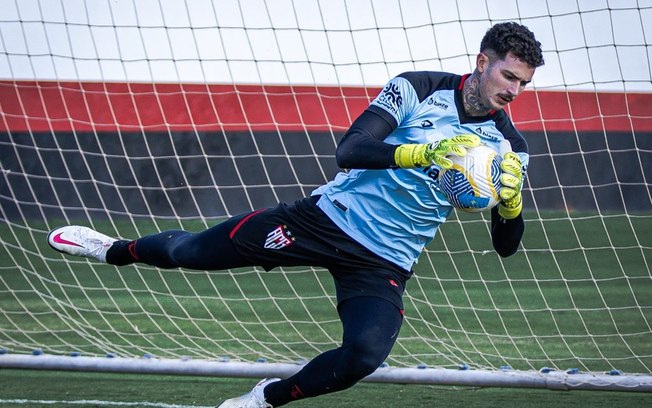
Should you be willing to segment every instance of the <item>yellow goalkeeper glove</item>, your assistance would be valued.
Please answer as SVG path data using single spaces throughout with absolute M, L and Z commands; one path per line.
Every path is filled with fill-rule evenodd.
M 523 181 L 522 165 L 519 155 L 510 151 L 505 154 L 500 165 L 502 172 L 500 179 L 502 186 L 500 193 L 501 202 L 499 203 L 498 210 L 499 215 L 505 219 L 512 219 L 517 217 L 522 211 L 522 196 L 521 192 Z
M 435 164 L 445 169 L 452 168 L 452 163 L 446 156 L 452 155 L 461 156 L 466 156 L 466 147 L 474 147 L 480 145 L 480 138 L 472 134 L 462 134 L 450 138 L 435 142 L 422 144 L 404 144 L 397 147 L 394 157 L 396 165 L 401 168 L 411 168 L 428 166 Z

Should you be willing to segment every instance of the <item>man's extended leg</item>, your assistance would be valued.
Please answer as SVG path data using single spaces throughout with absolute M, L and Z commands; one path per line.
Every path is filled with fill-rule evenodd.
M 266 383 L 264 389 L 256 389 L 249 394 L 259 393 L 265 398 L 245 398 L 250 394 L 224 402 L 222 406 L 255 408 L 271 406 L 278 407 L 299 399 L 313 397 L 346 389 L 352 386 L 368 375 L 372 373 L 383 363 L 390 352 L 397 338 L 403 320 L 401 312 L 393 303 L 379 297 L 358 297 L 343 301 L 338 308 L 343 325 L 343 341 L 341 347 L 326 352 L 314 358 L 300 371 L 288 379 Z M 246 405 L 227 405 L 232 401 L 253 401 Z
M 245 216 L 232 217 L 231 219 L 201 232 L 195 233 L 180 230 L 166 231 L 145 236 L 132 241 L 126 240 L 117 240 L 86 227 L 78 226 L 65 226 L 54 229 L 48 236 L 48 242 L 55 250 L 72 255 L 92 258 L 102 262 L 120 266 L 138 262 L 162 268 L 175 268 L 179 267 L 203 270 L 217 270 L 251 265 L 251 261 L 241 257 L 234 246 L 229 233 Z

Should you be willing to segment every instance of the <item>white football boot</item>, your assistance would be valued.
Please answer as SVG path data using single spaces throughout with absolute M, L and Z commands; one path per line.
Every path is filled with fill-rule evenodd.
M 81 226 L 63 226 L 55 229 L 50 232 L 47 239 L 50 246 L 57 251 L 71 255 L 91 258 L 102 262 L 106 262 L 106 253 L 111 246 L 116 240 L 87 227 Z
M 268 384 L 281 380 L 277 378 L 272 378 L 270 379 L 263 379 L 249 392 L 239 397 L 228 399 L 221 404 L 216 408 L 273 408 L 273 406 L 265 401 L 264 393 L 264 389 Z

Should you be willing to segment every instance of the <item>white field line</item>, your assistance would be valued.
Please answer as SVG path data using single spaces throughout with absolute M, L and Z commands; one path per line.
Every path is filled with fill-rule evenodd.
M 122 402 L 114 401 L 92 400 L 41 400 L 19 399 L 0 399 L 0 405 L 9 404 L 21 405 L 26 404 L 30 404 L 53 405 L 57 406 L 66 405 L 88 405 L 114 407 L 140 407 L 163 408 L 213 408 L 213 406 L 184 405 L 150 402 Z

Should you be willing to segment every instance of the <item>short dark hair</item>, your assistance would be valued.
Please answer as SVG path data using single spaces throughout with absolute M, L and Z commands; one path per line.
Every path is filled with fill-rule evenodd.
M 481 42 L 480 49 L 480 53 L 491 49 L 502 61 L 510 51 L 515 56 L 535 68 L 543 65 L 544 61 L 541 48 L 541 44 L 536 39 L 534 35 L 527 27 L 514 22 L 506 22 L 496 24 L 487 31 Z

